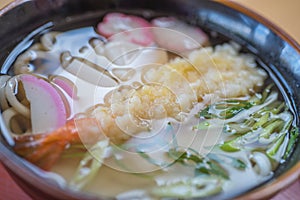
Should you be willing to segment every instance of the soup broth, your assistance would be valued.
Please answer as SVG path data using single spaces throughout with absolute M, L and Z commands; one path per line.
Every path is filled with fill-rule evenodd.
M 258 64 L 255 56 L 242 50 L 241 46 L 215 33 L 210 33 L 173 17 L 160 17 L 149 20 L 138 16 L 121 13 L 108 13 L 94 26 L 85 26 L 62 31 L 50 30 L 40 35 L 31 46 L 19 54 L 8 74 L 1 76 L 1 110 L 15 153 L 47 172 L 53 172 L 58 182 L 65 187 L 98 195 L 120 199 L 134 199 L 191 198 L 195 197 L 230 198 L 254 187 L 271 178 L 278 165 L 289 157 L 299 132 L 294 125 L 294 117 L 267 71 Z

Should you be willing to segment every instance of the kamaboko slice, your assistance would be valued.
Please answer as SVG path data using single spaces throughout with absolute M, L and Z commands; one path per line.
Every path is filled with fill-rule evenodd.
M 148 46 L 153 44 L 153 35 L 151 29 L 150 31 L 151 24 L 143 18 L 136 16 L 119 13 L 110 13 L 104 16 L 102 23 L 101 21 L 97 26 L 97 32 L 110 40 L 125 40 L 143 46 Z

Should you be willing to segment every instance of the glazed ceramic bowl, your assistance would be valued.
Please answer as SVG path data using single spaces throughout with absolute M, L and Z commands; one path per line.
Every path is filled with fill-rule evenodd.
M 295 115 L 299 117 L 300 103 L 300 46 L 280 29 L 265 19 L 253 12 L 232 2 L 226 1 L 221 2 L 202 0 L 162 0 L 158 1 L 148 0 L 17 0 L 5 8 L 0 13 L 0 53 L 1 73 L 6 73 L 15 58 L 12 50 L 18 48 L 21 52 L 31 40 L 30 36 L 34 31 L 50 23 L 51 28 L 57 30 L 66 30 L 80 26 L 93 25 L 106 13 L 112 11 L 124 11 L 128 13 L 141 14 L 151 17 L 163 15 L 174 15 L 193 24 L 202 26 L 207 31 L 219 33 L 228 40 L 232 40 L 240 44 L 249 51 L 256 55 L 263 64 L 269 66 L 272 74 L 280 83 L 282 92 L 287 96 L 287 102 L 296 111 Z M 0 146 L 0 159 L 16 181 L 33 199 L 98 199 L 88 194 L 78 193 L 62 188 L 53 181 L 49 179 L 38 169 L 14 154 L 9 145 L 9 141 L 1 135 Z M 300 172 L 300 143 L 295 148 L 290 158 L 277 169 L 272 179 L 240 195 L 238 199 L 257 199 L 268 198 L 298 179 Z M 1 119 L 1 127 L 4 124 Z

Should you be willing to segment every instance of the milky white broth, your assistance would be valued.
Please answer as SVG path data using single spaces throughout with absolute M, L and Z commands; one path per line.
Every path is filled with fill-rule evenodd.
M 164 171 L 164 173 L 157 172 L 158 168 L 150 164 L 137 155 L 126 157 L 121 155 L 121 161 L 135 172 L 136 171 L 150 171 L 150 173 L 136 174 L 131 174 L 114 162 L 106 161 L 107 165 L 102 166 L 94 181 L 87 185 L 84 191 L 92 192 L 96 194 L 107 196 L 116 196 L 121 193 L 125 193 L 132 190 L 148 190 L 156 185 L 155 181 L 182 180 L 193 177 L 194 175 L 193 168 L 183 167 L 179 165 L 172 166 Z M 198 151 L 204 155 L 211 150 L 211 146 L 222 141 L 220 134 L 222 127 L 218 127 L 207 131 L 206 130 L 193 132 L 191 130 L 192 125 L 197 123 L 198 120 L 193 117 L 197 113 L 192 111 L 190 114 L 190 118 L 187 122 L 182 124 L 177 136 L 177 141 L 180 143 L 179 146 L 184 146 L 192 148 Z M 224 190 L 229 192 L 222 194 L 222 198 L 229 197 L 242 192 L 266 180 L 271 177 L 271 175 L 264 177 L 259 175 L 249 168 L 244 171 L 237 170 L 231 167 L 225 168 L 229 171 L 231 180 L 224 184 Z M 70 159 L 62 159 L 54 166 L 53 171 L 63 175 L 66 180 L 70 180 L 74 174 L 78 163 L 81 160 L 72 158 Z M 240 158 L 247 160 L 250 153 L 246 152 L 233 153 Z M 126 143 L 135 142 L 138 146 L 138 142 L 148 143 L 146 141 L 140 141 L 133 138 Z M 216 150 L 217 153 L 225 154 L 224 152 Z M 157 142 L 163 138 L 157 137 Z M 148 176 L 153 177 L 151 180 Z M 185 133 L 193 133 L 188 135 Z M 242 176 L 244 180 L 240 180 Z M 220 198 L 218 195 L 216 199 Z M 195 106 L 196 109 L 199 106 Z M 152 134 L 147 132 L 146 134 Z
M 65 77 L 76 87 L 75 96 L 69 96 L 68 91 L 58 87 L 67 105 L 66 121 L 78 116 L 82 118 L 92 115 L 98 119 L 105 135 L 107 130 L 116 131 L 115 135 L 124 134 L 131 135 L 119 143 L 112 139 L 114 135 L 108 135 L 112 143 L 105 149 L 102 165 L 92 179 L 81 190 L 98 195 L 122 199 L 178 197 L 177 192 L 182 190 L 183 198 L 194 197 L 189 193 L 185 194 L 187 185 L 194 181 L 208 180 L 207 187 L 213 187 L 204 194 L 196 193 L 205 189 L 206 185 L 195 186 L 194 192 L 200 197 L 213 195 L 216 199 L 233 197 L 269 179 L 285 155 L 289 145 L 290 130 L 293 117 L 288 109 L 280 109 L 277 114 L 274 109 L 282 104 L 278 92 L 275 87 L 265 90 L 267 77 L 267 73 L 258 67 L 252 55 L 239 53 L 239 45 L 230 43 L 217 46 L 189 50 L 180 56 L 157 45 L 142 47 L 135 44 L 113 42 L 98 34 L 94 27 L 85 27 L 64 32 L 49 32 L 44 35 L 26 51 L 21 54 L 13 65 L 15 75 L 26 73 L 33 74 L 50 82 L 48 77 Z M 71 156 L 66 153 L 50 169 L 65 179 L 66 186 L 73 180 L 82 156 Z M 148 118 L 149 113 L 144 113 L 143 108 L 139 111 L 138 97 L 151 97 L 153 90 L 167 95 L 164 106 L 157 104 L 144 110 L 151 112 L 154 117 Z M 189 63 L 195 65 L 206 59 L 203 65 L 211 63 L 222 66 L 216 72 L 209 68 L 197 69 L 199 77 L 194 77 L 196 73 L 189 68 Z M 222 112 L 232 101 L 238 106 L 245 106 L 230 117 L 222 119 Z M 180 156 L 175 158 L 170 156 L 171 149 L 186 151 L 186 159 L 179 161 Z M 163 66 L 175 75 L 163 83 L 164 75 L 160 78 L 154 77 L 160 73 L 170 73 L 163 70 Z M 232 63 L 226 64 L 227 55 L 242 66 L 237 75 L 237 69 L 231 68 Z M 183 76 L 178 68 L 183 62 L 191 73 Z M 179 108 L 180 112 L 172 110 L 171 102 Z M 115 117 L 112 125 L 108 126 L 110 115 Z M 159 190 L 173 185 L 174 189 Z M 189 160 L 192 154 L 200 157 Z M 126 95 L 130 96 L 129 100 L 122 100 Z M 82 169 L 82 173 L 88 173 L 89 169 Z M 263 110 L 272 106 L 276 107 L 267 111 Z M 247 105 L 253 100 L 259 103 Z M 144 88 L 145 85 L 150 87 L 150 92 Z M 177 97 L 176 102 L 172 102 L 173 96 Z M 162 80 L 162 86 L 158 87 L 158 82 Z M 218 83 L 224 79 L 224 85 Z M 217 104 L 224 100 L 226 104 Z M 7 110 L 16 108 L 8 106 Z M 12 132 L 18 129 L 11 127 Z M 199 81 L 205 82 L 202 86 Z M 235 109 L 234 104 L 230 109 Z M 67 146 L 66 150 L 73 147 Z M 204 163 L 200 162 L 203 157 Z M 236 82 L 235 78 L 241 81 Z

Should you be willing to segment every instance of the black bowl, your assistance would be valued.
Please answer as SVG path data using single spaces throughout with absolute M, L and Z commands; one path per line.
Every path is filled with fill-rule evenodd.
M 219 2 L 203 0 L 162 0 L 158 1 L 148 0 L 36 0 L 29 1 L 23 0 L 17 0 L 5 8 L 0 13 L 0 63 L 2 64 L 1 73 L 6 73 L 18 53 L 26 49 L 26 44 L 30 43 L 34 34 L 48 28 L 60 30 L 66 30 L 80 26 L 95 25 L 105 13 L 112 11 L 118 11 L 142 15 L 147 18 L 164 15 L 172 15 L 185 20 L 192 24 L 199 25 L 207 31 L 217 32 L 223 37 L 219 40 L 233 40 L 240 44 L 248 51 L 252 52 L 263 65 L 268 66 L 269 71 L 277 82 L 280 89 L 296 116 L 299 116 L 300 102 L 300 46 L 280 29 L 265 19 L 253 12 L 239 5 L 229 1 Z M 88 194 L 78 193 L 61 187 L 49 179 L 37 168 L 15 155 L 9 145 L 9 141 L 1 135 L 0 150 L 0 159 L 17 183 L 34 199 L 98 199 Z M 277 169 L 272 179 L 243 194 L 237 198 L 246 199 L 257 199 L 268 198 L 297 180 L 300 174 L 300 143 L 295 148 L 290 158 Z M 296 123 L 299 128 L 298 117 Z M 1 127 L 3 127 L 3 122 L 1 118 Z

